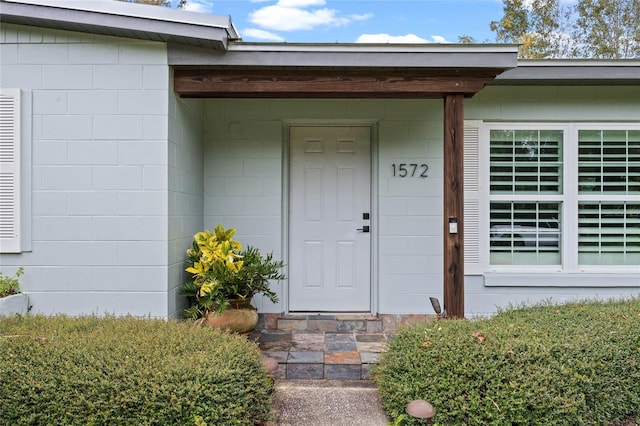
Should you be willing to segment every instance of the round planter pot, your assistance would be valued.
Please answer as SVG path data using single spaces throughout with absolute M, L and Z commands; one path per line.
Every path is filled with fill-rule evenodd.
M 232 303 L 230 307 L 221 314 L 211 313 L 208 314 L 204 324 L 208 326 L 224 329 L 239 333 L 247 333 L 252 331 L 256 328 L 258 321 L 258 311 L 247 302 L 247 303 L 239 305 Z
M 22 315 L 27 314 L 29 306 L 29 302 L 27 294 L 21 293 L 19 294 L 13 295 L 2 298 L 0 298 L 0 316 L 9 316 L 17 314 Z

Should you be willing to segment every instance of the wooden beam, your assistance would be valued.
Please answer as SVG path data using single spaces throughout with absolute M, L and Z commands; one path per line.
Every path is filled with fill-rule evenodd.
M 464 144 L 464 130 L 463 93 L 447 94 L 444 99 L 444 222 L 444 307 L 449 317 L 460 318 L 464 317 L 464 188 L 463 182 L 464 176 L 463 162 Z
M 177 68 L 174 72 L 174 91 L 182 96 L 190 97 L 281 98 L 305 98 L 309 97 L 324 98 L 442 98 L 445 93 L 455 92 L 471 96 L 483 88 L 485 84 L 493 79 L 495 74 L 492 70 L 429 70 L 421 72 L 406 70 L 335 70 L 248 69 L 185 69 Z

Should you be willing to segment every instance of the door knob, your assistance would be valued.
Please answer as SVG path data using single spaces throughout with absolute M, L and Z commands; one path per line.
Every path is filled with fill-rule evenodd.
M 365 233 L 369 233 L 370 231 L 370 226 L 366 225 L 366 226 L 361 227 L 363 228 L 358 228 L 357 230 L 362 232 Z

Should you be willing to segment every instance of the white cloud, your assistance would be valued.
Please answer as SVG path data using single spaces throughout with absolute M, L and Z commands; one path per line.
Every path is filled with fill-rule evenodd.
M 274 33 L 268 31 L 257 29 L 252 28 L 248 28 L 241 32 L 242 37 L 247 37 L 249 38 L 269 41 L 282 42 L 286 40 L 284 38 Z
M 351 21 L 345 17 L 339 17 L 336 10 L 324 8 L 322 9 L 306 10 L 295 7 L 288 7 L 278 4 L 269 6 L 253 11 L 249 16 L 249 21 L 264 29 L 286 31 L 310 30 L 320 26 L 336 26 L 345 25 Z M 301 0 L 286 0 L 289 1 L 303 1 Z
M 188 0 L 184 9 L 185 10 L 194 12 L 205 13 L 211 13 L 213 10 L 213 5 L 211 0 Z
M 451 43 L 443 37 L 441 36 L 436 35 L 432 35 L 431 38 L 434 43 L 438 43 L 442 44 Z
M 422 38 L 414 34 L 410 34 L 397 36 L 393 36 L 388 34 L 382 33 L 377 34 L 364 34 L 360 35 L 356 41 L 356 43 L 415 43 L 419 44 L 424 43 L 430 43 L 431 41 Z
M 371 13 L 365 13 L 367 14 L 355 15 L 349 15 L 348 18 L 355 21 L 361 21 L 369 19 L 373 17 L 374 15 Z
M 323 6 L 326 4 L 325 0 L 279 0 L 277 3 L 278 6 L 286 7 L 299 8 L 303 8 L 313 6 Z

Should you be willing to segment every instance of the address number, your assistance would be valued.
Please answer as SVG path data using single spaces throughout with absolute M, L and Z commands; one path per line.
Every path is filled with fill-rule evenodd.
M 428 164 L 406 163 L 393 163 L 392 166 L 393 176 L 396 177 L 406 178 L 407 177 L 414 177 L 427 178 Z

